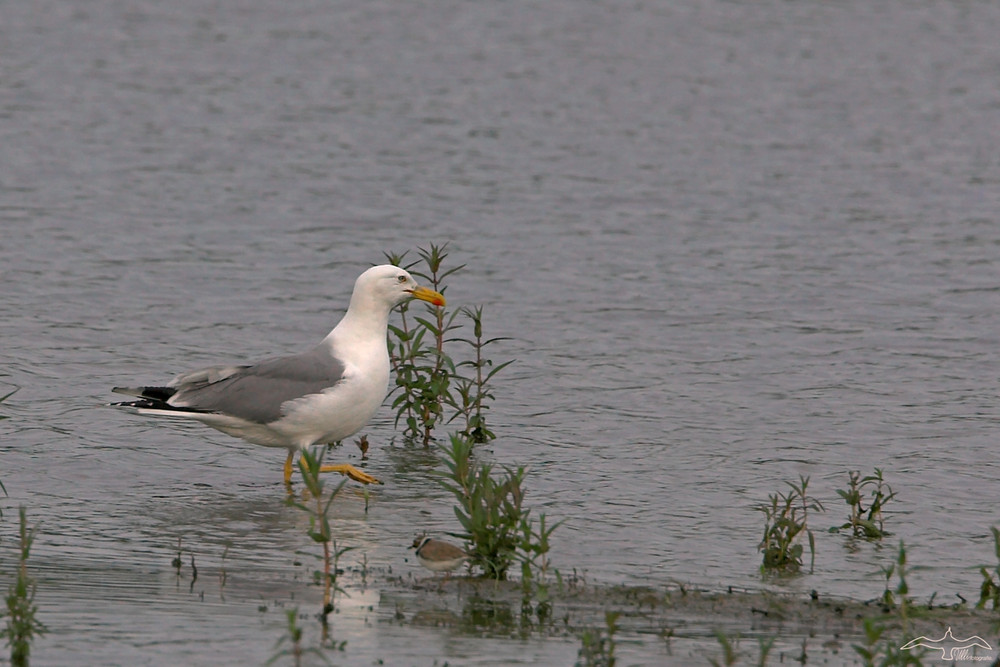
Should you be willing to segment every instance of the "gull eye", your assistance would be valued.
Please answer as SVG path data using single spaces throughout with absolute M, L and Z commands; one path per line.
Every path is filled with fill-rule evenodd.
M 397 282 L 400 284 L 405 284 L 407 281 L 407 277 L 404 275 L 399 275 L 397 278 Z

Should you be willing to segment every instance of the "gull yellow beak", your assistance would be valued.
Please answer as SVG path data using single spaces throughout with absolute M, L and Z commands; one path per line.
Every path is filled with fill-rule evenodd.
M 420 286 L 418 286 L 409 291 L 413 296 L 415 298 L 432 304 L 439 307 L 442 307 L 446 305 L 446 301 L 443 295 L 438 292 L 428 288 Z

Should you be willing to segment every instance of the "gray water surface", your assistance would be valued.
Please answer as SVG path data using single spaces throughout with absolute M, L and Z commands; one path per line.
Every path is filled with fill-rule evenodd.
M 100 408 L 113 385 L 160 381 L 186 369 L 297 352 L 321 339 L 341 316 L 356 274 L 392 252 L 448 241 L 454 264 L 468 264 L 447 290 L 453 305 L 485 304 L 487 334 L 512 337 L 491 350 L 495 360 L 518 359 L 497 381 L 491 417 L 498 439 L 481 453 L 501 464 L 529 466 L 527 504 L 565 522 L 554 537 L 555 566 L 595 582 L 759 587 L 761 514 L 753 508 L 802 474 L 829 511 L 813 518 L 818 550 L 815 573 L 769 586 L 869 599 L 883 592 L 878 570 L 905 540 L 916 597 L 977 598 L 980 565 L 994 562 L 990 525 L 997 525 L 1000 254 L 1000 6 L 991 3 L 907 0 L 818 2 L 685 0 L 679 2 L 547 1 L 139 2 L 44 0 L 3 5 L 0 21 L 0 329 L 2 386 L 21 388 L 0 409 L 0 477 L 9 493 L 0 527 L 0 566 L 11 571 L 18 504 L 41 526 L 30 565 L 39 577 L 40 617 L 52 631 L 36 643 L 33 665 L 262 664 L 285 627 L 282 608 L 315 606 L 306 518 L 283 504 L 280 451 L 251 446 L 204 428 L 159 423 Z M 359 491 L 338 500 L 336 525 L 346 564 L 423 577 L 406 548 L 418 530 L 457 531 L 449 500 L 431 477 L 434 457 L 401 445 L 387 405 L 367 430 L 373 445 L 367 470 L 383 480 L 366 515 Z M 339 629 L 348 643 L 336 664 L 573 663 L 579 643 L 472 638 L 442 630 L 383 624 L 377 584 L 351 581 Z M 889 507 L 887 545 L 853 545 L 825 529 L 845 520 L 837 493 L 850 471 L 882 468 L 899 497 Z M 632 664 L 670 662 L 670 656 L 639 646 L 623 649 Z M 185 555 L 181 579 L 170 565 L 180 537 Z M 189 556 L 201 574 L 190 587 Z M 337 455 L 358 462 L 349 443 Z

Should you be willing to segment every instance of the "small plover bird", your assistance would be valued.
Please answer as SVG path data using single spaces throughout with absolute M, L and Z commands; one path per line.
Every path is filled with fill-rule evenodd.
M 434 572 L 450 572 L 454 570 L 470 558 L 469 554 L 453 544 L 426 536 L 416 538 L 410 548 L 416 549 L 416 555 L 422 566 Z

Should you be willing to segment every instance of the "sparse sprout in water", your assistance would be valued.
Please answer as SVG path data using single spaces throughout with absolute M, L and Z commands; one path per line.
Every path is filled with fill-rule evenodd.
M 622 612 L 614 611 L 605 611 L 605 632 L 595 629 L 586 629 L 580 634 L 581 646 L 578 652 L 578 659 L 574 667 L 615 667 L 617 660 L 615 656 L 616 643 L 615 636 L 619 629 L 617 622 Z
M 11 391 L 7 393 L 0 397 L 0 403 L 2 403 L 11 396 L 19 390 L 19 388 L 16 388 Z M 5 415 L 0 415 L 0 421 L 8 419 L 9 417 Z
M 460 368 L 466 367 L 472 369 L 472 377 L 457 376 L 455 384 L 455 392 L 459 396 L 451 396 L 450 400 L 457 411 L 452 418 L 464 417 L 465 425 L 463 433 L 477 443 L 483 443 L 495 439 L 495 435 L 487 426 L 484 412 L 494 398 L 489 383 L 495 375 L 515 361 L 509 360 L 496 365 L 484 355 L 486 346 L 508 338 L 504 337 L 483 338 L 483 306 L 473 308 L 463 308 L 462 312 L 473 322 L 473 336 L 469 338 L 457 338 L 456 341 L 466 343 L 473 352 L 472 359 L 459 362 L 455 367 Z
M 770 637 L 758 637 L 758 646 L 759 650 L 758 665 L 760 667 L 766 667 L 768 664 L 768 657 L 774 646 L 777 636 L 772 636 Z
M 27 564 L 37 528 L 28 529 L 25 509 L 22 505 L 19 509 L 19 553 L 16 576 L 8 591 L 5 601 L 6 613 L 6 627 L 0 630 L 0 637 L 5 638 L 10 650 L 10 664 L 14 667 L 28 667 L 31 644 L 34 638 L 46 633 L 47 629 L 37 618 L 38 607 L 35 603 L 37 584 L 27 571 Z
M 984 609 L 987 603 L 992 603 L 992 610 L 1000 610 L 1000 530 L 996 527 L 991 527 L 994 544 L 994 550 L 997 562 L 991 573 L 986 566 L 982 566 L 980 570 L 983 580 L 980 591 L 980 598 L 976 606 L 979 609 Z
M 838 527 L 832 528 L 830 532 L 851 529 L 853 536 L 873 540 L 880 539 L 889 534 L 884 529 L 883 509 L 887 503 L 895 498 L 896 494 L 884 480 L 882 469 L 874 468 L 874 474 L 861 478 L 860 471 L 849 471 L 849 480 L 847 489 L 838 489 L 837 493 L 843 498 L 850 508 L 847 522 Z M 870 503 L 865 507 L 865 491 L 870 491 Z
M 808 477 L 800 476 L 800 481 L 798 485 L 791 482 L 785 482 L 791 489 L 787 494 L 779 492 L 769 495 L 769 503 L 757 507 L 766 517 L 764 536 L 758 548 L 763 554 L 762 570 L 767 571 L 798 572 L 802 565 L 803 546 L 797 541 L 803 533 L 807 537 L 811 553 L 810 570 L 812 570 L 815 559 L 815 541 L 813 533 L 808 527 L 807 519 L 809 511 L 824 511 L 823 505 L 816 499 L 807 495 Z
M 303 630 L 298 625 L 298 607 L 286 611 L 287 626 L 286 634 L 281 637 L 275 645 L 279 650 L 264 665 L 272 665 L 281 658 L 287 656 L 292 658 L 292 666 L 297 667 L 302 666 L 302 658 L 306 655 L 313 654 L 322 659 L 326 664 L 330 663 L 320 649 L 315 647 L 307 648 L 302 647 Z M 288 648 L 280 649 L 284 644 L 288 644 Z
M 539 524 L 536 531 L 533 519 L 527 516 L 522 517 L 520 528 L 521 536 L 518 546 L 519 558 L 521 562 L 522 613 L 529 613 L 533 601 L 535 605 L 534 611 L 539 623 L 544 623 L 551 617 L 552 605 L 549 591 L 550 583 L 550 570 L 558 582 L 562 582 L 560 573 L 552 567 L 549 558 L 550 545 L 549 538 L 562 521 L 546 526 L 546 515 L 543 513 L 538 516 Z
M 220 591 L 224 588 L 227 580 L 226 561 L 230 547 L 230 543 L 227 541 L 222 552 L 220 569 L 218 575 L 219 579 Z
M 910 638 L 911 624 L 911 618 L 914 614 L 914 602 L 909 593 L 907 578 L 909 571 L 907 567 L 907 552 L 904 544 L 901 540 L 894 561 L 888 565 L 880 568 L 885 580 L 885 588 L 882 598 L 883 605 L 887 611 L 894 611 L 898 619 L 905 637 Z M 890 584 L 894 574 L 898 580 L 894 589 L 890 590 Z
M 739 634 L 732 640 L 720 629 L 716 629 L 715 634 L 716 638 L 723 652 L 721 661 L 713 658 L 708 658 L 710 664 L 715 667 L 730 666 L 739 664 L 740 660 L 743 656 L 743 652 L 739 650 Z
M 0 398 L 0 403 L 2 403 L 19 389 L 16 388 L 1 397 Z M 3 484 L 2 480 L 0 480 L 0 492 L 2 492 L 4 496 L 7 496 L 7 491 Z M 0 507 L 0 519 L 4 518 L 3 517 L 3 509 L 4 508 Z M 8 419 L 7 415 L 0 415 L 0 420 Z
M 312 450 L 303 449 L 298 462 L 307 493 L 315 503 L 311 506 L 294 500 L 294 497 L 289 497 L 288 504 L 305 512 L 310 520 L 309 537 L 315 542 L 323 545 L 323 571 L 317 575 L 322 581 L 324 588 L 324 601 L 322 617 L 325 623 L 326 617 L 332 609 L 332 595 L 339 590 L 335 586 L 336 576 L 335 559 L 351 548 L 337 549 L 332 537 L 329 519 L 329 511 L 333 501 L 347 481 L 343 479 L 333 490 L 324 502 L 324 485 L 320 471 L 322 460 L 322 453 L 314 454 Z
M 897 665 L 921 665 L 922 650 L 911 649 L 901 650 L 907 639 L 912 639 L 911 630 L 911 620 L 914 610 L 914 605 L 906 579 L 908 572 L 905 544 L 901 541 L 894 561 L 880 569 L 886 580 L 882 601 L 886 611 L 893 611 L 902 629 L 903 640 L 897 633 L 892 633 L 891 638 L 882 639 L 888 626 L 886 617 L 863 619 L 865 643 L 853 645 L 854 650 L 862 659 L 866 667 Z M 899 579 L 893 591 L 889 589 L 894 574 Z

